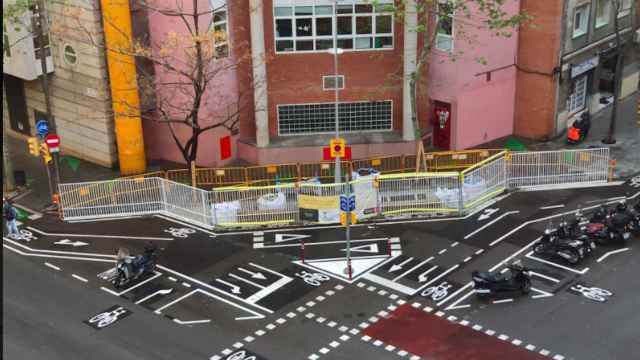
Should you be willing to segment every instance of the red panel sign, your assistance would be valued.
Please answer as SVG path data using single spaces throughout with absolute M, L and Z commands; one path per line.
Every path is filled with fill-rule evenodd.
M 232 155 L 231 142 L 231 138 L 230 136 L 226 136 L 220 139 L 220 156 L 221 160 L 229 159 Z
M 323 147 L 323 161 L 330 161 L 335 160 L 335 158 L 331 156 L 331 149 L 328 147 Z M 346 160 L 351 160 L 352 158 L 352 150 L 351 146 L 345 146 L 345 156 L 341 159 Z
M 50 134 L 45 137 L 45 142 L 50 152 L 58 152 L 60 144 L 60 137 L 54 134 Z

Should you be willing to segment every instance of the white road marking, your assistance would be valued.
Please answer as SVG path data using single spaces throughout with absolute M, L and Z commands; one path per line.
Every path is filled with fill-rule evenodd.
M 264 290 L 265 286 L 258 284 L 249 280 L 243 278 L 232 273 L 229 273 L 228 275 L 233 278 L 251 285 L 257 287 Z
M 61 270 L 60 267 L 53 265 L 47 262 L 44 262 L 44 265 L 55 270 L 59 271 Z
M 250 309 L 244 307 L 201 289 L 196 289 L 181 297 L 153 311 L 158 314 L 163 310 L 188 297 L 196 293 L 201 293 L 220 301 L 249 313 L 254 316 L 241 317 L 237 317 L 234 319 L 238 321 L 241 320 L 256 319 L 260 319 L 265 318 L 265 316 Z
M 451 272 L 457 269 L 460 265 L 456 264 L 439 275 L 435 277 L 426 283 L 422 285 L 417 289 L 410 295 L 414 295 L 420 291 L 427 286 L 441 278 L 445 276 Z
M 588 267 L 583 269 L 584 270 L 576 270 L 572 268 L 567 267 L 563 265 L 542 259 L 532 255 L 534 251 L 530 251 L 526 256 L 527 258 L 541 262 L 552 266 L 556 267 L 582 275 L 586 273 L 589 269 Z
M 365 273 L 362 277 L 378 284 L 397 291 L 403 293 L 407 295 L 411 295 L 414 293 L 415 289 L 409 287 L 392 281 L 382 277 L 376 275 L 371 273 Z
M 7 238 L 3 236 L 3 240 L 4 240 L 14 245 L 36 253 L 47 253 L 56 254 L 73 255 L 86 256 L 99 257 L 103 257 L 110 258 L 116 260 L 116 255 L 93 253 L 77 252 L 57 250 L 53 250 L 35 249 Z
M 439 255 L 440 255 L 444 254 L 447 250 L 448 249 L 443 249 L 439 251 L 438 254 Z
M 185 287 L 190 288 L 191 286 L 191 285 L 185 282 L 182 282 L 182 285 Z
M 541 207 L 538 209 L 544 210 L 560 208 L 562 208 L 566 206 L 563 204 L 559 204 L 561 205 L 554 205 Z
M 64 259 L 77 260 L 88 261 L 113 263 L 113 260 L 101 259 L 85 258 L 81 257 L 63 256 L 43 254 L 29 254 L 3 243 L 3 247 L 14 252 L 23 256 L 37 257 L 52 258 Z M 3 238 L 5 241 L 9 239 Z
M 495 300 L 491 303 L 495 304 L 504 303 L 513 302 L 514 300 L 513 298 L 509 298 L 507 299 Z
M 468 297 L 475 293 L 475 290 L 471 290 L 466 294 L 458 299 L 447 307 L 446 306 L 445 311 L 448 310 L 453 310 L 458 309 L 467 308 L 471 306 L 470 304 L 461 305 L 457 305 Z
M 438 303 L 436 304 L 439 306 L 440 306 L 448 301 L 457 295 L 465 289 L 473 285 L 473 283 L 471 282 L 469 282 L 462 287 Z
M 532 287 L 531 286 L 531 290 L 539 293 L 541 294 L 531 296 L 532 299 L 536 299 L 541 298 L 554 296 L 554 294 Z
M 467 262 L 471 260 L 472 258 L 472 256 L 469 256 L 463 260 L 463 262 Z
M 464 237 L 465 240 L 473 236 L 474 235 L 490 226 L 499 221 L 503 218 L 511 214 L 516 214 L 520 212 L 521 211 L 510 211 L 502 214 L 498 217 L 479 228 L 470 233 Z
M 621 248 L 621 249 L 610 251 L 606 253 L 595 261 L 599 262 L 598 263 L 602 261 L 611 255 L 623 252 L 630 250 L 629 248 Z
M 342 240 L 335 241 L 313 242 L 304 243 L 305 247 L 310 246 L 326 245 L 335 244 L 345 243 L 348 241 L 346 239 Z M 370 239 L 364 239 L 350 240 L 351 243 L 371 242 L 374 241 L 388 241 L 389 238 L 374 238 Z M 300 248 L 301 244 L 282 244 L 278 245 L 266 245 L 262 248 L 277 248 L 292 247 L 296 247 Z
M 208 323 L 212 321 L 209 319 L 197 320 L 187 321 L 183 321 L 176 318 L 174 318 L 173 321 L 181 325 L 188 325 L 197 324 Z
M 398 270 L 401 270 L 404 266 L 405 265 L 414 260 L 414 259 L 415 258 L 411 257 L 398 264 L 394 264 L 389 268 L 388 272 L 394 272 Z
M 525 251 L 539 241 L 542 237 L 539 237 L 530 243 L 513 254 L 509 256 L 492 267 L 489 271 L 490 272 L 494 271 L 501 266 L 517 256 L 521 253 Z
M 226 285 L 231 288 L 231 292 L 234 294 L 241 294 L 240 287 L 234 284 L 228 282 L 224 280 L 217 278 L 214 280 L 216 281 L 225 285 Z
M 410 273 L 416 269 L 420 267 L 435 258 L 431 257 L 421 262 L 395 278 L 391 281 L 395 281 L 394 282 L 401 278 Z
M 121 292 L 116 292 L 104 287 L 101 287 L 102 290 L 112 294 L 119 297 L 120 296 L 128 292 L 145 284 L 157 278 L 163 274 L 154 270 L 154 275 L 148 279 L 145 280 L 133 286 L 128 288 Z
M 311 235 L 299 234 L 276 234 L 275 237 L 275 243 L 278 243 L 290 241 L 302 239 L 311 237 Z
M 28 225 L 27 229 L 31 230 L 45 236 L 71 237 L 99 238 L 110 238 L 121 239 L 144 240 L 171 241 L 173 241 L 173 238 L 155 237 L 139 237 L 133 236 L 111 235 L 103 235 L 81 234 L 75 234 L 53 233 L 48 233 L 35 228 Z
M 165 295 L 169 294 L 174 291 L 173 290 L 172 288 L 168 289 L 165 289 L 159 290 L 145 297 L 140 300 L 136 301 L 135 304 L 139 304 L 157 295 Z
M 555 283 L 559 283 L 560 281 L 560 280 L 540 273 L 532 271 L 529 271 L 530 275 L 531 275 L 545 279 L 546 279 Z
M 83 282 L 87 283 L 88 281 L 88 280 L 82 277 L 75 274 L 72 274 L 72 277 Z
M 260 272 L 253 272 L 248 270 L 241 267 L 238 267 L 238 270 L 247 274 L 251 275 L 252 278 L 257 279 L 266 280 L 266 277 Z

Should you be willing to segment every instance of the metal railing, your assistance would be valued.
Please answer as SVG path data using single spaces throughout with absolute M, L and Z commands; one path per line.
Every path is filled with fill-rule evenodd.
M 250 227 L 312 223 L 335 223 L 339 221 L 339 196 L 349 190 L 356 198 L 356 214 L 358 219 L 394 216 L 460 214 L 467 213 L 510 188 L 546 188 L 557 185 L 606 183 L 609 170 L 609 149 L 604 149 L 533 152 L 496 152 L 461 171 L 360 175 L 351 182 L 338 184 L 322 184 L 317 174 L 310 180 L 287 182 L 279 180 L 281 175 L 284 179 L 289 173 L 268 170 L 269 181 L 279 181 L 278 185 L 221 187 L 207 191 L 162 178 L 140 176 L 133 178 L 97 182 L 60 184 L 60 206 L 64 220 L 89 219 L 154 214 L 163 214 L 207 228 L 224 227 Z M 224 181 L 239 181 L 240 171 L 226 177 Z M 256 177 L 267 176 L 255 170 Z M 300 164 L 288 169 L 301 169 Z M 227 176 L 219 173 L 206 176 Z

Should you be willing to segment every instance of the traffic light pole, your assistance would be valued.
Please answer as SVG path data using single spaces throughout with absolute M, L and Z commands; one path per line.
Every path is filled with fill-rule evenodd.
M 346 273 L 347 273 L 349 281 L 351 281 L 353 272 L 352 270 L 351 257 L 351 240 L 350 235 L 351 213 L 351 207 L 348 205 L 346 215 L 346 232 L 345 230 L 346 235 L 347 251 L 346 250 L 347 262 Z M 348 182 L 349 177 L 347 175 L 346 188 L 347 188 L 346 193 L 347 198 L 350 199 L 351 195 L 350 182 Z

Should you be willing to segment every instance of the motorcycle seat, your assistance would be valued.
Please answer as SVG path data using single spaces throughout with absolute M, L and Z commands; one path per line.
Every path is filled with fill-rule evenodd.
M 504 273 L 494 272 L 489 272 L 483 271 L 481 272 L 474 272 L 474 274 L 473 275 L 478 277 L 489 282 L 498 282 L 507 280 L 510 276 L 509 272 Z

